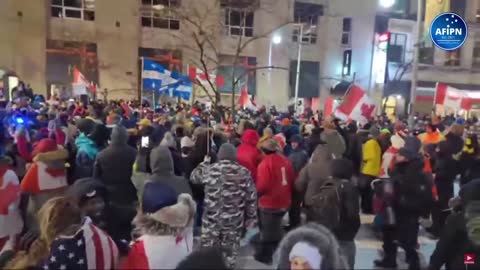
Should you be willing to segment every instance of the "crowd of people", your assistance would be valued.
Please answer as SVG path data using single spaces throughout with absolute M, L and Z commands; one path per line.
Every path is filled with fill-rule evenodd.
M 477 135 L 477 119 L 415 117 L 414 126 L 400 120 L 393 122 L 382 116 L 367 123 L 345 122 L 330 117 L 323 119 L 310 111 L 300 116 L 262 108 L 255 112 L 239 112 L 234 115 L 225 107 L 210 111 L 202 104 L 163 104 L 154 109 L 130 102 L 93 102 L 88 105 L 72 100 L 51 102 L 19 97 L 3 111 L 0 139 L 0 267 L 8 269 L 235 269 L 238 265 L 238 255 L 243 242 L 254 246 L 254 259 L 276 269 L 354 269 L 356 253 L 355 239 L 361 225 L 360 213 L 375 215 L 374 227 L 383 242 L 383 257 L 373 263 L 378 267 L 397 268 L 397 246 L 404 248 L 409 269 L 421 269 L 417 251 L 420 222 L 438 242 L 429 262 L 429 269 L 463 269 L 463 255 L 480 252 L 480 156 Z M 454 184 L 457 179 L 462 187 L 458 197 L 454 197 Z

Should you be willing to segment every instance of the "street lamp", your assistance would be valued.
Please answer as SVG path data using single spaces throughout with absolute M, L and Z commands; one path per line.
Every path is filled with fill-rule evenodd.
M 272 40 L 273 44 L 277 45 L 281 43 L 282 42 L 282 38 L 281 36 L 277 34 L 278 35 L 274 35 L 272 38 Z
M 380 0 L 380 5 L 384 8 L 390 8 L 395 4 L 396 0 Z

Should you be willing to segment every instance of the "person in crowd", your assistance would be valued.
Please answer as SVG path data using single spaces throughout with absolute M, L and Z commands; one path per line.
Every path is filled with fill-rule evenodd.
M 238 163 L 243 166 L 247 168 L 250 172 L 252 176 L 254 181 L 256 181 L 257 171 L 258 164 L 260 163 L 262 156 L 260 152 L 257 148 L 257 145 L 259 141 L 259 137 L 258 133 L 254 130 L 247 130 L 243 133 L 242 138 L 242 144 L 238 148 Z
M 273 138 L 274 134 L 271 128 L 267 127 L 263 129 L 263 134 L 261 138 L 259 140 L 257 144 L 257 148 L 260 150 L 262 143 L 267 140 Z
M 335 125 L 334 120 L 324 120 L 323 125 L 324 130 L 322 133 L 321 138 L 326 144 L 334 158 L 342 158 L 346 150 L 346 144 L 344 139 L 337 130 L 337 126 Z
M 291 153 L 288 157 L 292 163 L 296 173 L 298 174 L 308 162 L 309 161 L 309 157 L 303 146 L 303 138 L 299 135 L 294 135 L 290 140 L 292 151 Z
M 356 248 L 354 240 L 359 230 L 361 224 L 360 219 L 359 194 L 357 190 L 351 182 L 353 175 L 353 166 L 350 160 L 344 159 L 332 160 L 331 167 L 331 172 L 332 180 L 336 181 L 335 189 L 338 193 L 337 204 L 330 207 L 338 209 L 338 223 L 332 230 L 336 238 L 339 242 L 342 251 L 350 268 L 354 270 L 356 252 Z
M 293 167 L 290 161 L 279 152 L 279 148 L 274 140 L 266 140 L 262 146 L 262 151 L 265 156 L 261 163 L 259 164 L 256 185 L 259 196 L 258 202 L 259 206 L 260 238 L 260 242 L 254 257 L 258 261 L 270 264 L 272 261 L 272 255 L 279 242 L 283 235 L 281 223 L 284 215 L 287 211 L 291 204 L 291 196 L 296 175 Z
M 350 150 L 350 151 L 347 155 L 352 161 L 354 168 L 354 173 L 357 177 L 361 175 L 361 170 L 363 162 L 362 156 L 363 154 L 363 147 L 364 143 L 368 141 L 370 133 L 370 129 L 371 127 L 370 123 L 367 123 L 361 127 L 353 138 L 352 137 L 353 141 L 349 144 Z
M 362 150 L 362 158 L 361 175 L 359 179 L 359 189 L 361 197 L 361 206 L 363 214 L 373 214 L 372 207 L 373 192 L 370 185 L 372 181 L 380 175 L 382 154 L 381 147 L 378 141 L 378 137 L 380 134 L 378 128 L 373 125 L 370 129 L 369 139 L 364 143 Z
M 439 236 L 447 218 L 450 213 L 448 203 L 450 199 L 454 196 L 454 183 L 457 173 L 457 164 L 453 158 L 453 154 L 450 143 L 446 140 L 441 142 L 437 145 L 435 161 L 434 176 L 435 184 L 438 194 L 438 200 L 432 210 L 432 219 L 433 223 L 431 227 L 426 230 L 436 238 Z
M 189 194 L 178 194 L 171 186 L 157 182 L 148 182 L 145 186 L 141 206 L 133 222 L 135 226 L 134 234 L 139 236 L 132 246 L 127 258 L 120 267 L 122 269 L 173 269 L 185 258 L 193 251 L 193 222 L 196 208 L 195 203 Z
M 395 163 L 395 155 L 399 152 L 397 151 L 403 147 L 405 143 L 404 139 L 400 136 L 394 134 L 390 139 L 390 146 L 384 154 L 383 153 L 382 160 L 381 169 L 379 177 L 383 179 L 386 179 L 390 178 L 389 174 L 389 170 L 392 169 Z
M 463 138 L 464 132 L 464 126 L 459 124 L 453 124 L 445 137 L 445 141 L 449 144 L 449 147 L 451 150 L 454 160 L 459 160 L 465 143 L 464 142 Z
M 24 223 L 21 215 L 20 206 L 21 196 L 18 176 L 15 173 L 10 167 L 12 160 L 6 156 L 0 157 L 0 192 L 2 199 L 0 202 L 0 255 L 10 251 L 12 254 L 16 247 L 18 237 L 22 231 Z
M 423 159 L 419 152 L 421 147 L 421 141 L 415 137 L 411 136 L 405 139 L 405 146 L 401 148 L 395 158 L 395 165 L 390 174 L 393 182 L 393 202 L 389 202 L 393 207 L 395 223 L 383 226 L 383 243 L 384 255 L 383 259 L 374 261 L 375 266 L 386 268 L 396 268 L 397 246 L 397 242 L 405 251 L 410 270 L 416 269 L 420 269 L 420 263 L 416 248 L 418 237 L 419 217 L 428 215 L 431 206 L 433 202 L 432 192 L 432 181 L 427 175 L 423 173 Z
M 318 145 L 323 143 L 321 139 L 321 134 L 323 130 L 317 127 L 312 130 L 312 134 L 308 137 L 305 143 L 307 150 L 307 152 L 308 156 L 312 156 L 313 153 Z
M 384 154 L 391 145 L 391 139 L 390 141 L 391 135 L 391 133 L 389 129 L 388 128 L 384 128 L 380 130 L 380 134 L 378 138 L 378 141 L 380 144 L 382 152 L 382 156 Z
M 201 163 L 192 173 L 190 181 L 195 184 L 200 184 L 205 186 L 205 199 L 204 212 L 202 220 L 202 229 L 201 242 L 202 246 L 213 247 L 211 246 L 220 245 L 224 251 L 227 262 L 230 268 L 234 269 L 240 245 L 240 240 L 244 231 L 248 228 L 252 228 L 256 225 L 257 219 L 257 194 L 253 180 L 249 170 L 242 166 L 237 161 L 237 150 L 232 144 L 226 143 L 221 146 L 217 155 L 219 162 L 211 164 L 208 162 Z
M 83 178 L 92 176 L 93 169 L 96 157 L 99 151 L 99 146 L 95 142 L 92 137 L 84 133 L 80 133 L 80 135 L 76 138 L 75 143 L 76 147 L 75 168 L 75 178 Z
M 40 225 L 40 236 L 35 241 L 27 252 L 23 251 L 19 252 L 7 266 L 7 269 L 112 269 L 117 265 L 118 259 L 118 251 L 116 246 L 112 239 L 104 232 L 91 223 L 89 219 L 84 219 L 80 210 L 74 201 L 65 197 L 57 197 L 48 201 L 43 205 L 38 214 L 38 222 Z M 103 253 L 95 252 L 99 249 L 103 249 Z
M 50 139 L 41 139 L 32 152 L 33 160 L 21 182 L 21 192 L 29 194 L 29 198 L 27 210 L 26 223 L 29 227 L 29 230 L 37 230 L 37 225 L 34 216 L 47 200 L 54 197 L 62 195 L 68 185 L 66 175 L 65 161 L 68 156 L 68 152 L 58 146 L 54 140 Z
M 195 251 L 190 254 L 183 260 L 177 265 L 176 269 L 181 270 L 200 270 L 204 269 L 219 270 L 226 270 L 231 269 L 227 265 L 222 253 L 221 249 L 215 247 L 211 248 L 201 248 Z
M 459 165 L 460 163 L 461 175 L 460 182 L 462 186 L 463 185 L 469 182 L 474 179 L 480 178 L 480 161 L 479 157 L 480 151 L 479 142 L 476 134 L 472 134 L 467 137 L 465 141 L 465 145 L 463 149 L 463 153 L 461 155 Z
M 93 173 L 93 177 L 100 180 L 106 186 L 109 196 L 113 213 L 118 219 L 118 224 L 120 235 L 113 235 L 114 238 L 118 238 L 129 239 L 131 227 L 130 223 L 135 215 L 135 204 L 137 201 L 136 191 L 135 187 L 131 181 L 133 167 L 136 157 L 136 150 L 127 145 L 128 135 L 127 130 L 120 126 L 116 126 L 112 129 L 111 138 L 111 144 L 97 155 Z
M 445 139 L 442 133 L 438 130 L 438 126 L 430 121 L 425 127 L 425 132 L 418 135 L 418 137 L 422 143 L 423 145 L 432 144 L 437 144 L 441 141 Z
M 344 269 L 349 269 L 340 251 L 340 247 L 334 235 L 326 228 L 321 225 L 310 223 L 289 232 L 283 239 L 279 245 L 275 258 L 275 269 L 305 270 L 322 269 L 337 270 Z
M 174 167 L 174 171 L 175 175 L 179 176 L 183 176 L 182 167 L 182 159 L 181 154 L 177 149 L 177 144 L 175 139 L 171 132 L 166 132 L 160 144 L 161 145 L 167 147 L 170 151 L 173 161 Z
M 458 205 L 452 206 L 455 211 L 448 217 L 439 239 L 429 261 L 429 270 L 440 270 L 444 265 L 446 270 L 461 269 L 465 269 L 465 254 L 479 254 L 480 250 L 480 243 L 478 239 L 480 212 L 480 180 L 476 179 L 466 184 L 460 189 L 458 200 Z M 466 268 L 470 269 L 478 269 L 478 266 L 473 265 Z
M 192 139 L 188 136 L 185 136 L 181 139 L 180 143 L 182 159 L 186 158 L 192 151 L 195 144 Z M 183 165 L 183 162 L 182 163 Z

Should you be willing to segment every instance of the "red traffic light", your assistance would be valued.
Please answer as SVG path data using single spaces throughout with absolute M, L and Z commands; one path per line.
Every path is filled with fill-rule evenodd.
M 381 42 L 388 42 L 390 39 L 390 32 L 385 32 L 380 34 L 379 33 L 378 41 Z

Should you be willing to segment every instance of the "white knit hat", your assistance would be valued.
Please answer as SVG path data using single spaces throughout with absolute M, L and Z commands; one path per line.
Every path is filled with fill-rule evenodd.
M 193 141 L 190 137 L 186 136 L 182 138 L 180 144 L 181 144 L 181 148 L 188 147 L 192 147 L 194 146 L 194 142 Z
M 322 257 L 318 249 L 310 244 L 309 244 L 305 242 L 297 242 L 293 247 L 289 254 L 289 259 L 290 261 L 296 257 L 298 257 L 302 258 L 309 263 L 309 266 L 313 269 L 321 269 Z

